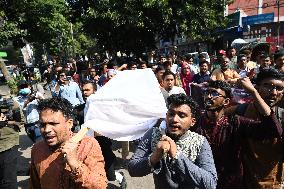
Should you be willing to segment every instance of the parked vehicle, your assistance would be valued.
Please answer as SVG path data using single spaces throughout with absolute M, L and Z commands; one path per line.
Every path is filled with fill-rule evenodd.
M 210 58 L 208 53 L 206 52 L 201 52 L 201 54 L 205 57 L 206 61 L 208 61 L 210 64 Z M 199 53 L 197 52 L 193 52 L 191 53 L 187 53 L 193 56 L 195 58 L 193 59 L 198 59 Z

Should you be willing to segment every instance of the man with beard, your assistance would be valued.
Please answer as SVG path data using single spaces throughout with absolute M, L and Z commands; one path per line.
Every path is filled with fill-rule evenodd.
M 169 189 L 178 188 L 182 189 L 189 188 L 215 189 L 217 180 L 216 171 L 210 147 L 205 137 L 191 131 L 188 129 L 195 124 L 197 117 L 198 106 L 192 99 L 183 94 L 173 94 L 167 99 L 169 107 L 166 117 L 166 121 L 161 123 L 160 127 L 155 126 L 147 131 L 137 148 L 128 165 L 128 170 L 131 176 L 138 177 L 144 176 L 153 172 L 154 181 L 156 189 Z
M 218 175 L 218 181 L 217 188 L 224 189 L 245 189 L 243 181 L 243 169 L 242 156 L 243 150 L 241 144 L 242 138 L 252 138 L 267 139 L 281 136 L 282 132 L 281 126 L 274 113 L 261 97 L 248 78 L 244 78 L 239 80 L 245 90 L 252 95 L 255 101 L 255 106 L 257 107 L 260 117 L 260 121 L 253 121 L 253 120 L 238 116 L 226 116 L 224 113 L 224 108 L 229 104 L 231 89 L 229 84 L 223 81 L 210 81 L 207 89 L 204 94 L 205 109 L 206 109 L 205 113 L 198 122 L 194 131 L 206 137 L 211 146 L 215 162 Z
M 244 149 L 243 157 L 245 180 L 245 187 L 249 189 L 262 188 L 280 188 L 284 180 L 283 167 L 283 141 L 280 136 L 273 138 L 264 140 L 256 137 L 250 138 L 244 138 L 242 145 L 243 151 Z M 263 99 L 276 115 L 278 120 L 283 124 L 283 120 L 282 115 L 283 110 L 277 106 L 283 96 L 284 88 L 283 77 L 277 70 L 273 69 L 264 69 L 257 75 L 256 82 L 256 88 Z M 255 101 L 248 104 L 244 104 L 229 108 L 225 111 L 229 114 L 236 114 L 241 115 L 254 120 L 261 120 L 261 117 Z
M 217 69 L 214 70 L 211 76 L 211 80 L 216 80 L 225 81 L 230 84 L 235 84 L 240 77 L 240 75 L 234 70 L 229 68 L 230 60 L 228 57 L 222 57 L 221 60 L 221 68 Z
M 78 144 L 71 139 L 73 135 L 71 129 L 73 125 L 73 108 L 70 102 L 65 99 L 56 97 L 44 100 L 39 102 L 38 109 L 40 113 L 40 130 L 44 139 L 43 141 L 38 142 L 33 146 L 31 154 L 30 181 L 30 189 L 77 189 L 81 188 L 92 189 L 101 189 L 106 188 L 107 184 L 106 179 L 106 175 L 104 169 L 104 159 L 98 143 L 94 138 L 84 137 Z

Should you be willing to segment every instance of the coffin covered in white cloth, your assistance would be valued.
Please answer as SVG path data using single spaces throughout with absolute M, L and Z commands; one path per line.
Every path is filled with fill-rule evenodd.
M 82 127 L 87 127 L 99 133 L 104 136 L 120 141 L 129 141 L 137 139 L 143 136 L 145 132 L 155 124 L 159 118 L 164 118 L 167 110 L 166 105 L 157 80 L 151 69 L 142 69 L 138 70 L 128 70 L 120 72 L 93 95 L 89 97 L 86 103 L 85 114 L 85 122 Z

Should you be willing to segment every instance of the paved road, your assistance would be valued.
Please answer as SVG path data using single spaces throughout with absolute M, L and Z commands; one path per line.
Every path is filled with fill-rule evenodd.
M 28 187 L 29 178 L 28 174 L 30 161 L 32 142 L 28 137 L 25 132 L 23 128 L 20 133 L 19 157 L 18 162 L 18 185 L 19 185 L 18 189 L 27 189 Z M 130 177 L 127 170 L 124 168 L 126 168 L 127 160 L 125 161 L 124 162 L 121 158 L 121 143 L 117 142 L 114 142 L 114 151 L 117 157 L 117 163 L 116 167 L 118 171 L 122 171 L 125 175 L 128 185 L 127 189 L 154 189 L 153 180 L 152 175 L 146 175 L 148 176 L 138 178 Z M 5 95 L 9 93 L 9 89 L 6 85 L 2 86 L 4 85 L 0 86 L 0 94 Z M 114 189 L 119 188 L 119 184 L 116 182 L 112 182 L 110 183 L 109 184 L 109 189 Z M 133 153 L 131 151 L 127 159 L 129 159 Z M 49 92 L 47 92 L 47 96 L 51 96 Z M 133 151 L 133 147 L 130 150 Z

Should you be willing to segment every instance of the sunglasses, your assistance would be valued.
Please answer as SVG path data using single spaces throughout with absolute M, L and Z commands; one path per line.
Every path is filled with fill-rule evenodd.
M 262 86 L 270 92 L 274 90 L 274 89 L 279 92 L 283 91 L 284 89 L 284 87 L 282 86 L 268 85 L 264 85 Z

